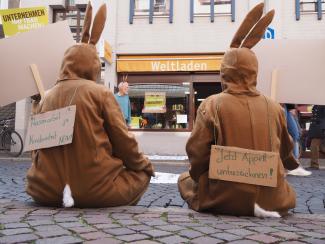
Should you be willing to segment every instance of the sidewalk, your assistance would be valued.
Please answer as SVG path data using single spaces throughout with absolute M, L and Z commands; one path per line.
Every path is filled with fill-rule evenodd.
M 155 243 L 225 243 L 225 242 L 246 244 L 255 243 L 325 243 L 325 210 L 324 206 L 325 198 L 325 170 L 313 171 L 313 177 L 288 177 L 289 182 L 295 187 L 297 194 L 297 206 L 288 217 L 280 219 L 262 219 L 251 217 L 214 216 L 210 214 L 198 213 L 188 209 L 184 201 L 180 198 L 176 184 L 150 184 L 149 188 L 137 206 L 99 209 L 66 209 L 48 208 L 36 206 L 25 192 L 24 188 L 26 171 L 30 165 L 30 161 L 24 162 L 17 162 L 0 160 L 0 243 L 142 243 L 146 244 Z M 176 161 L 174 164 L 155 164 L 156 171 L 178 174 L 186 170 L 188 166 L 184 165 L 179 166 Z

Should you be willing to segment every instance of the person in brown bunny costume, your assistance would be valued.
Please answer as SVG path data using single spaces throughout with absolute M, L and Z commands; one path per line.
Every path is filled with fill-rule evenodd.
M 49 206 L 82 207 L 106 207 L 124 205 L 133 205 L 137 203 L 147 188 L 151 177 L 154 173 L 152 164 L 143 154 L 139 152 L 137 143 L 133 135 L 129 133 L 119 106 L 112 93 L 103 86 L 95 83 L 100 72 L 101 64 L 95 46 L 98 41 L 103 30 L 106 18 L 106 5 L 101 6 L 94 20 L 91 35 L 89 35 L 92 18 L 92 8 L 89 2 L 86 12 L 81 44 L 77 44 L 69 48 L 65 53 L 61 68 L 59 80 L 46 96 L 44 100 L 39 103 L 36 109 L 38 114 L 68 106 L 72 100 L 72 105 L 76 105 L 76 114 L 72 144 L 38 150 L 34 152 L 32 165 L 27 174 L 27 193 L 39 204 Z
M 188 204 L 191 209 L 198 211 L 207 211 L 219 214 L 238 215 L 264 217 L 279 217 L 287 213 L 288 209 L 295 207 L 296 196 L 294 191 L 289 185 L 285 178 L 284 167 L 289 170 L 295 169 L 299 166 L 292 153 L 293 145 L 286 127 L 286 121 L 283 110 L 279 104 L 264 96 L 256 90 L 258 63 L 257 59 L 251 48 L 260 41 L 267 27 L 273 19 L 274 9 L 262 17 L 264 4 L 262 2 L 249 12 L 231 42 L 230 49 L 225 53 L 221 67 L 221 79 L 226 88 L 222 93 L 208 97 L 198 108 L 195 126 L 187 143 L 186 148 L 190 163 L 190 169 L 179 177 L 178 185 L 181 196 Z M 270 187 L 209 179 L 209 162 L 211 145 L 214 144 L 214 129 L 217 138 L 223 146 L 237 147 L 255 150 L 279 152 L 281 160 L 277 172 L 277 187 Z

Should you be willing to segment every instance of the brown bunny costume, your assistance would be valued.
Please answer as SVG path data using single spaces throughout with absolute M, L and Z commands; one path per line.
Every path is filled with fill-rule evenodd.
M 72 144 L 39 150 L 33 153 L 33 163 L 27 174 L 27 193 L 32 196 L 35 201 L 41 204 L 51 206 L 61 206 L 63 194 L 66 185 L 70 186 L 75 207 L 104 207 L 136 204 L 147 188 L 153 172 L 152 165 L 143 154 L 139 152 L 137 143 L 133 136 L 129 134 L 119 107 L 112 93 L 103 86 L 95 83 L 100 71 L 101 65 L 94 45 L 97 43 L 104 27 L 106 16 L 106 5 L 102 6 L 95 17 L 91 34 L 89 35 L 92 16 L 92 9 L 90 3 L 87 8 L 82 40 L 82 44 L 74 45 L 66 51 L 61 68 L 60 79 L 47 95 L 43 103 L 39 104 L 38 112 L 42 113 L 68 106 L 72 98 L 72 105 L 76 105 L 76 114 Z
M 295 207 L 295 192 L 288 184 L 284 177 L 284 167 L 290 170 L 297 168 L 298 164 L 292 154 L 292 143 L 286 128 L 286 121 L 282 109 L 279 104 L 261 95 L 256 89 L 256 83 L 258 67 L 258 62 L 254 53 L 250 50 L 262 37 L 266 28 L 273 19 L 274 11 L 271 11 L 262 18 L 263 8 L 263 3 L 256 6 L 246 17 L 232 41 L 230 50 L 225 53 L 221 68 L 222 81 L 227 87 L 221 94 L 210 96 L 203 102 L 198 109 L 195 126 L 187 143 L 186 148 L 191 166 L 189 172 L 181 174 L 178 184 L 182 198 L 187 202 L 190 208 L 197 211 L 208 211 L 220 214 L 241 215 L 254 216 L 254 203 L 269 211 L 276 211 L 282 214 L 286 213 L 289 209 Z M 214 142 L 214 128 L 216 128 L 216 137 L 222 137 L 221 144 L 225 146 L 231 146 L 249 149 L 279 152 L 282 161 L 278 169 L 278 184 L 276 188 L 209 179 L 208 177 L 210 150 L 211 146 Z

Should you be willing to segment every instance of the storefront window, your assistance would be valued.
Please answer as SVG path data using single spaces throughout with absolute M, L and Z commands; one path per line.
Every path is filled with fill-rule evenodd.
M 189 107 L 190 87 L 190 83 L 185 82 L 183 83 L 129 83 L 129 94 L 131 106 L 131 129 L 156 129 L 160 130 L 169 129 L 189 129 Z
M 154 0 L 154 4 L 153 9 L 154 15 L 169 15 L 170 0 Z M 135 15 L 149 15 L 150 4 L 150 0 L 135 0 Z
M 194 14 L 197 15 L 209 15 L 210 13 L 210 5 L 211 1 L 209 0 L 194 0 Z M 231 14 L 231 1 L 214 0 L 214 13 L 217 14 Z

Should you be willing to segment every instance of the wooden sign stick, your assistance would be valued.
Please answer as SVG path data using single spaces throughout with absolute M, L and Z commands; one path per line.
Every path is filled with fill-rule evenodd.
M 42 99 L 42 101 L 45 97 L 45 92 L 43 84 L 40 77 L 39 71 L 36 64 L 30 64 L 30 67 L 33 74 L 34 79 L 36 83 L 38 89 Z
M 271 98 L 276 101 L 277 91 L 278 75 L 278 69 L 274 69 L 272 72 L 271 85 Z

